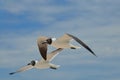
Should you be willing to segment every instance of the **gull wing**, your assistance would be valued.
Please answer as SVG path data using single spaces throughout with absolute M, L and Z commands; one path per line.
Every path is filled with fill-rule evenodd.
M 69 43 L 71 39 L 72 41 L 73 38 L 66 34 L 64 34 L 64 35 L 56 40 L 58 42 L 62 42 Z
M 49 44 L 45 43 L 43 44 L 38 44 L 39 51 L 41 55 L 43 58 L 44 59 L 46 60 L 47 58 L 47 45 Z
M 38 46 L 40 54 L 41 54 L 42 58 L 46 60 L 47 58 L 47 50 L 48 44 L 47 43 L 43 43 L 46 39 L 47 41 L 47 37 L 40 37 L 37 41 Z
M 91 50 L 89 46 L 88 46 L 82 41 L 78 38 L 70 34 L 66 34 L 69 36 L 79 43 L 80 44 L 89 51 L 94 55 L 96 56 L 96 54 Z
M 47 55 L 47 61 L 49 61 L 49 62 L 53 60 L 59 53 L 59 52 L 63 50 L 62 48 L 59 48 L 53 51 Z M 39 62 L 44 62 L 46 60 L 43 59 Z
M 25 66 L 19 69 L 15 72 L 8 73 L 11 75 L 15 74 L 16 73 L 22 72 L 33 68 L 33 66 L 32 65 L 29 65 Z
M 48 61 L 52 61 L 59 53 L 59 52 L 63 50 L 62 48 L 59 48 L 53 51 L 47 55 L 47 59 Z

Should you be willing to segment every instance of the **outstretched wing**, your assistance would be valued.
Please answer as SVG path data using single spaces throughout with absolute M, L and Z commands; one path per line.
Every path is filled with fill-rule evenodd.
M 45 43 L 43 44 L 38 44 L 38 46 L 40 53 L 44 60 L 45 59 L 46 61 L 47 57 L 47 45 L 49 44 Z
M 46 39 L 47 41 L 47 37 L 41 37 L 39 38 L 38 38 L 37 42 L 39 50 L 39 51 L 43 59 L 46 60 L 47 58 L 47 50 L 48 44 L 47 43 L 43 43 Z
M 11 75 L 15 74 L 16 73 L 22 72 L 33 68 L 33 66 L 32 65 L 29 65 L 25 66 L 21 68 L 15 72 L 8 73 Z
M 47 55 L 47 59 L 48 61 L 52 61 L 59 53 L 59 52 L 63 50 L 63 48 L 59 48 L 53 51 Z
M 65 44 L 66 43 L 67 45 L 70 41 L 71 39 L 72 41 L 72 37 L 71 37 L 66 34 L 65 34 L 59 38 L 55 41 L 60 42 L 61 42 Z
M 80 44 L 89 51 L 94 55 L 96 56 L 96 55 L 85 43 L 78 38 L 70 34 L 66 34 L 71 37 Z
M 47 60 L 46 61 L 50 61 L 49 62 L 53 60 L 59 53 L 59 52 L 63 50 L 62 48 L 59 48 L 55 50 L 48 54 L 47 55 Z M 43 59 L 39 62 L 43 62 L 46 60 Z

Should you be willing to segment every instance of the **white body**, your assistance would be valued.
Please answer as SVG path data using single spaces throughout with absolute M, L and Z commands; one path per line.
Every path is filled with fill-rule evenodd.
M 56 69 L 60 66 L 58 65 L 53 64 L 48 61 L 42 61 L 44 62 L 39 61 L 41 62 L 36 63 L 36 65 L 32 68 L 41 69 L 54 68 Z

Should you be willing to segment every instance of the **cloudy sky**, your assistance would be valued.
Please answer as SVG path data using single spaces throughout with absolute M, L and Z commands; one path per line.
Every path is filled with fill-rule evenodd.
M 119 45 L 120 37 L 120 0 L 0 0 L 0 80 L 59 80 L 63 79 L 70 80 L 120 80 L 120 44 Z M 40 36 L 59 37 L 63 35 L 64 33 L 68 33 L 72 34 L 76 36 L 82 40 L 91 47 L 98 57 L 93 56 L 87 50 L 83 48 L 75 50 L 71 50 L 67 49 L 63 51 L 54 59 L 53 63 L 61 65 L 61 67 L 57 70 L 46 69 L 44 70 L 38 70 L 34 69 L 24 72 L 20 73 L 10 76 L 9 73 L 15 71 L 28 63 L 32 60 L 41 58 L 41 57 L 37 48 L 36 39 Z M 49 46 L 49 52 L 54 49 Z M 78 45 L 77 43 L 73 42 L 73 43 Z

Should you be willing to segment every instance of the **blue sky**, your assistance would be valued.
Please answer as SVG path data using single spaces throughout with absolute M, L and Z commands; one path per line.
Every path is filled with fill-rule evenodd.
M 31 80 L 38 80 L 42 79 L 47 80 L 58 80 L 62 79 L 73 80 L 110 80 L 120 80 L 120 48 L 119 42 L 120 40 L 120 1 L 118 0 L 58 0 L 4 0 L 0 0 L 0 56 L 0 79 L 3 80 L 19 80 L 17 79 L 24 80 L 28 79 Z M 78 37 L 90 46 L 99 57 L 95 57 L 88 52 L 88 51 L 83 48 L 75 50 L 71 50 L 67 49 L 60 53 L 53 61 L 53 63 L 61 65 L 61 67 L 57 70 L 45 69 L 47 70 L 38 70 L 34 69 L 24 72 L 11 76 L 8 73 L 15 71 L 28 63 L 32 60 L 41 58 L 41 57 L 37 48 L 36 40 L 39 36 L 43 36 L 58 37 L 62 36 L 65 33 L 69 33 L 74 35 Z M 53 50 L 49 45 L 49 52 Z

